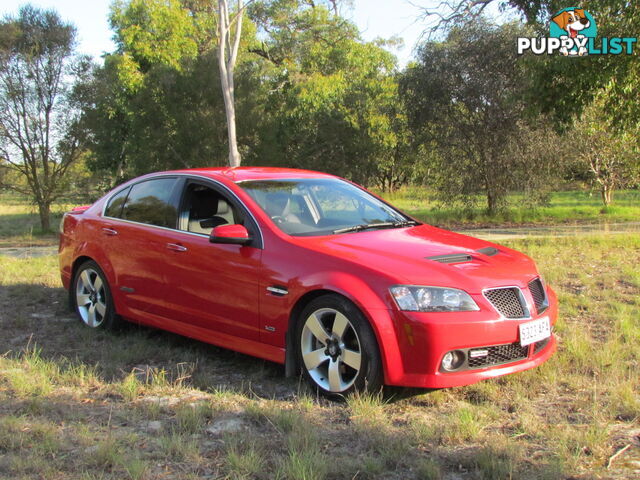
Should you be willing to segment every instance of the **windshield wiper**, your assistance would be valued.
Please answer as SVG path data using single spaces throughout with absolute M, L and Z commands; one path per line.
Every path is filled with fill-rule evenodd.
M 402 220 L 404 221 L 399 221 L 394 223 L 394 227 L 397 228 L 405 227 L 410 226 L 415 226 L 420 224 L 420 223 L 414 220 Z
M 339 229 L 333 231 L 333 234 L 337 234 L 355 232 L 361 231 L 369 229 L 382 228 L 399 228 L 408 226 L 417 225 L 418 222 L 411 220 L 403 220 L 405 221 L 391 222 L 386 222 L 363 224 L 356 225 Z

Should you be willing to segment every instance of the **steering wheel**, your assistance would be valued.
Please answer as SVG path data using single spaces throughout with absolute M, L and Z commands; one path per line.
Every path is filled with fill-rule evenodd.
M 286 220 L 284 217 L 277 215 L 269 217 L 275 222 L 275 223 L 280 224 L 284 223 Z

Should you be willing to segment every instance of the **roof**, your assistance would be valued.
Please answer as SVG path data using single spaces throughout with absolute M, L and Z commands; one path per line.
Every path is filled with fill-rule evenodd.
M 214 167 L 210 168 L 200 168 L 179 170 L 180 173 L 191 173 L 214 178 L 222 176 L 233 182 L 249 180 L 269 180 L 280 179 L 303 178 L 334 178 L 334 176 L 329 174 L 314 171 L 298 169 L 267 167 Z

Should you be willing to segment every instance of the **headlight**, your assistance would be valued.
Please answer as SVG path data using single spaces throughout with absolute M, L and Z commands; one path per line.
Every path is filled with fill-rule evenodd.
M 466 292 L 457 289 L 440 287 L 416 286 L 412 286 L 398 285 L 390 288 L 390 291 L 396 302 L 400 310 L 407 311 L 439 312 L 462 311 L 477 311 L 480 309 L 475 302 Z

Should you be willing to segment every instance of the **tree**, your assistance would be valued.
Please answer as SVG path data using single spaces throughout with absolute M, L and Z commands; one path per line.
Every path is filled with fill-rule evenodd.
M 5 166 L 17 174 L 25 182 L 12 182 L 4 186 L 29 196 L 37 203 L 42 231 L 50 230 L 50 206 L 63 192 L 65 176 L 73 163 L 79 158 L 83 151 L 86 135 L 79 122 L 81 108 L 80 99 L 73 95 L 74 83 L 83 82 L 90 65 L 87 59 L 74 55 L 75 39 L 75 28 L 70 24 L 64 23 L 54 11 L 43 10 L 30 6 L 20 8 L 17 17 L 6 17 L 0 24 L 0 156 Z
M 637 131 L 634 135 L 629 131 L 616 130 L 606 119 L 602 113 L 606 100 L 606 96 L 603 92 L 583 113 L 575 123 L 574 130 L 568 137 L 573 139 L 577 136 L 582 139 L 578 147 L 579 154 L 577 158 L 579 165 L 589 176 L 600 192 L 603 205 L 607 207 L 612 203 L 615 190 L 631 184 L 640 178 L 640 163 L 637 159 L 640 154 Z
M 527 72 L 514 51 L 515 38 L 527 34 L 518 24 L 509 24 L 498 27 L 479 19 L 475 24 L 452 29 L 445 42 L 428 42 L 420 49 L 418 62 L 408 68 L 402 81 L 403 94 L 409 113 L 410 125 L 424 148 L 438 150 L 432 157 L 437 165 L 434 181 L 441 197 L 446 200 L 461 199 L 469 202 L 477 192 L 485 195 L 488 213 L 493 214 L 504 204 L 509 190 L 521 186 L 522 154 L 532 130 L 536 129 L 535 121 L 527 121 L 524 93 L 528 89 Z
M 266 122 L 260 131 L 261 139 L 256 157 L 274 164 L 322 170 L 346 177 L 363 184 L 378 185 L 386 189 L 393 189 L 408 178 L 409 165 L 408 131 L 403 108 L 399 98 L 395 58 L 377 42 L 363 42 L 356 26 L 338 15 L 340 6 L 337 2 L 277 0 L 252 4 L 249 15 L 259 27 L 261 42 L 249 47 L 249 51 L 266 60 L 264 77 L 267 91 L 265 104 Z
M 218 0 L 218 40 L 219 44 L 218 53 L 218 64 L 226 114 L 229 146 L 229 166 L 234 167 L 240 166 L 241 158 L 238 148 L 236 134 L 235 90 L 234 83 L 234 71 L 237 59 L 241 36 L 244 11 L 243 0 L 237 0 L 237 10 L 234 17 L 230 16 L 228 0 Z M 235 24 L 235 32 L 231 33 L 233 24 Z
M 355 25 L 338 15 L 342 1 L 267 0 L 241 4 L 246 7 L 232 80 L 237 142 L 243 164 L 294 166 L 330 171 L 366 183 L 392 188 L 406 180 L 410 169 L 409 132 L 399 94 L 394 58 L 377 42 L 362 42 Z M 115 4 L 111 19 L 118 47 L 97 71 L 88 91 L 92 104 L 84 118 L 91 131 L 92 170 L 107 169 L 114 173 L 117 181 L 152 170 L 228 164 L 229 146 L 226 113 L 221 89 L 219 46 L 213 25 L 219 24 L 218 14 L 206 0 L 132 0 Z M 235 20 L 230 16 L 225 62 L 238 32 Z
M 115 184 L 136 175 L 162 169 L 225 165 L 228 161 L 228 137 L 224 104 L 220 89 L 216 35 L 217 13 L 209 0 L 131 0 L 113 5 L 110 20 L 115 34 L 117 50 L 105 57 L 104 65 L 96 70 L 87 92 L 91 105 L 85 112 L 84 120 L 91 133 L 92 157 L 89 162 L 91 170 L 110 170 Z M 234 77 L 235 107 L 239 132 L 237 136 L 240 153 L 251 151 L 256 143 L 256 133 L 260 119 L 261 92 L 259 67 L 242 53 L 253 40 L 255 29 L 250 22 L 244 22 Z
M 536 57 L 529 64 L 532 88 L 529 97 L 529 103 L 535 110 L 552 114 L 559 128 L 566 128 L 576 116 L 593 101 L 603 88 L 613 93 L 608 95 L 602 111 L 616 128 L 637 127 L 640 123 L 640 104 L 637 100 L 640 95 L 640 64 L 635 55 L 593 55 L 587 60 L 580 62 L 580 68 L 575 68 L 575 64 L 560 56 Z M 547 36 L 551 16 L 556 12 L 571 5 L 562 0 L 447 0 L 434 7 L 426 6 L 422 8 L 423 19 L 429 23 L 426 33 L 431 34 L 449 29 L 453 26 L 466 26 L 474 23 L 490 4 L 498 5 L 501 10 L 512 9 L 522 14 L 536 35 Z M 583 0 L 578 6 L 590 12 L 597 22 L 598 35 L 604 37 L 622 37 L 629 36 L 640 30 L 640 3 L 626 0 Z

